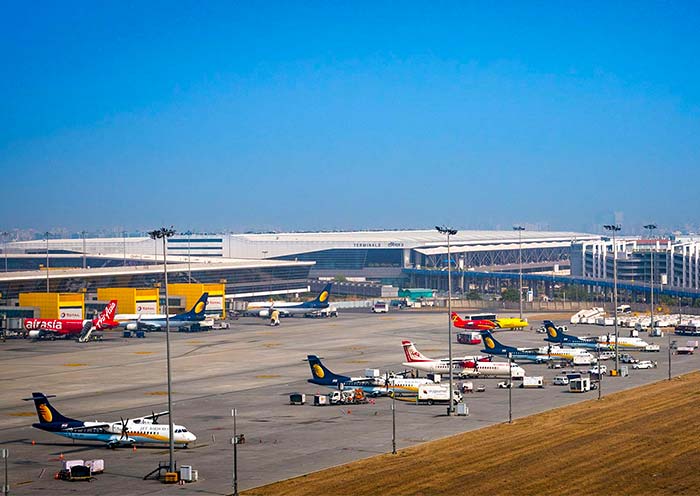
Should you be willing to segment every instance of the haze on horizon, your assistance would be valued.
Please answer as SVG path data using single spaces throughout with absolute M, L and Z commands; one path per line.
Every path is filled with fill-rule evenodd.
M 698 227 L 700 163 L 700 70 L 698 63 L 700 7 L 694 2 L 593 4 L 455 3 L 423 4 L 298 2 L 241 3 L 233 2 L 65 3 L 7 4 L 0 31 L 6 73 L 0 80 L 0 170 L 3 178 L 0 229 L 64 227 L 76 231 L 122 226 L 131 231 L 162 225 L 201 231 L 378 229 L 417 228 L 443 223 L 473 229 L 510 229 L 515 223 L 550 230 L 601 232 L 601 224 L 621 221 L 629 234 L 651 221 L 668 230 Z

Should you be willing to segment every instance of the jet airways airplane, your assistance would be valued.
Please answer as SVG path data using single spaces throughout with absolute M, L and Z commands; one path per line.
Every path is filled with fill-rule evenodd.
M 426 379 L 405 378 L 400 376 L 374 377 L 352 377 L 335 374 L 326 367 L 316 355 L 308 355 L 307 357 L 312 375 L 312 379 L 307 379 L 309 383 L 337 389 L 341 387 L 348 389 L 362 389 L 365 394 L 372 396 L 379 396 L 386 395 L 393 392 L 396 396 L 417 395 L 419 386 L 426 384 L 433 384 L 433 381 Z
M 39 392 L 33 392 L 31 398 L 26 398 L 25 401 L 34 401 L 39 420 L 33 427 L 47 432 L 71 439 L 83 441 L 97 441 L 106 443 L 108 448 L 116 448 L 122 446 L 132 446 L 136 444 L 155 443 L 170 443 L 170 429 L 168 424 L 161 425 L 157 423 L 158 417 L 169 414 L 167 411 L 133 419 L 121 419 L 115 422 L 82 421 L 66 417 L 57 411 L 49 402 L 48 398 L 54 396 L 47 396 Z M 180 425 L 174 425 L 174 444 L 185 448 L 196 440 L 196 436 Z
M 76 337 L 88 331 L 110 329 L 118 326 L 118 322 L 114 322 L 114 318 L 117 305 L 117 300 L 111 300 L 103 310 L 96 318 L 80 320 L 76 319 L 54 319 L 26 318 L 23 323 L 24 329 L 28 331 L 28 337 L 34 339 L 48 338 L 53 339 L 60 337 L 68 338 L 71 337 Z
M 140 330 L 147 331 L 163 331 L 166 327 L 166 316 L 158 314 L 117 314 L 115 319 L 123 329 L 134 331 Z M 177 328 L 185 326 L 190 326 L 198 322 L 204 321 L 206 316 L 205 312 L 209 294 L 205 292 L 188 312 L 169 316 L 169 323 L 171 328 Z
M 475 377 L 482 376 L 493 376 L 508 377 L 509 375 L 508 363 L 501 363 L 491 362 L 490 357 L 482 356 L 465 356 L 458 358 L 453 358 L 452 363 L 452 371 L 454 375 Z M 411 341 L 404 340 L 402 343 L 407 360 L 402 365 L 427 373 L 438 373 L 444 375 L 449 375 L 449 359 L 432 359 L 425 356 L 419 352 Z M 512 376 L 515 378 L 524 376 L 525 372 L 520 366 L 513 366 Z
M 587 351 L 582 349 L 566 348 L 551 345 L 543 347 L 533 348 L 519 348 L 504 345 L 497 341 L 489 330 L 481 331 L 482 338 L 485 348 L 483 352 L 497 355 L 506 356 L 510 354 L 513 360 L 524 360 L 537 363 L 544 363 L 551 360 L 562 359 L 575 361 L 580 360 L 589 363 L 595 361 L 594 357 Z
M 594 350 L 608 350 L 612 348 L 609 344 L 596 342 L 594 338 L 587 339 L 568 334 L 556 327 L 554 323 L 546 319 L 543 324 L 547 334 L 545 341 L 556 343 L 559 345 L 565 345 L 572 348 L 580 348 Z
M 246 313 L 255 315 L 261 317 L 269 317 L 272 310 L 278 310 L 281 316 L 289 316 L 297 314 L 304 314 L 318 310 L 324 309 L 329 307 L 328 299 L 331 293 L 332 283 L 328 283 L 314 300 L 298 303 L 294 302 L 276 301 L 272 301 L 250 302 L 247 307 Z

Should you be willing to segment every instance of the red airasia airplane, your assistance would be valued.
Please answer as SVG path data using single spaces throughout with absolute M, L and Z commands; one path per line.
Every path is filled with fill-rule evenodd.
M 463 320 L 456 312 L 452 312 L 451 316 L 452 320 L 454 326 L 458 328 L 472 330 L 491 330 L 497 327 L 495 323 L 489 320 Z
M 59 337 L 67 337 L 78 336 L 85 330 L 100 330 L 118 327 L 119 323 L 114 320 L 117 304 L 117 300 L 111 300 L 102 312 L 94 319 L 87 319 L 83 320 L 73 319 L 51 319 L 29 318 L 24 319 L 24 329 L 28 331 L 28 336 L 33 339 L 47 338 L 52 339 Z

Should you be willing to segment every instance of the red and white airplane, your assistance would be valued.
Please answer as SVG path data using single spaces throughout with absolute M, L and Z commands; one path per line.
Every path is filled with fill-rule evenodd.
M 456 312 L 452 312 L 451 315 L 452 321 L 454 326 L 458 328 L 470 330 L 492 330 L 496 328 L 496 324 L 492 321 L 488 320 L 463 320 Z
M 119 323 L 114 320 L 117 304 L 117 300 L 111 300 L 105 308 L 96 318 L 83 320 L 73 319 L 51 319 L 29 318 L 24 319 L 24 329 L 28 331 L 28 336 L 33 339 L 38 339 L 45 338 L 54 339 L 58 337 L 69 337 L 78 336 L 84 333 L 118 327 Z
M 452 363 L 452 368 L 453 374 L 457 376 L 480 377 L 505 377 L 522 378 L 525 374 L 525 370 L 513 363 L 511 372 L 507 362 L 492 362 L 490 356 L 465 356 L 458 358 L 453 358 Z M 412 342 L 403 340 L 402 342 L 407 360 L 403 365 L 421 371 L 429 373 L 438 373 L 444 376 L 449 375 L 449 359 L 432 359 L 424 356 L 416 349 Z

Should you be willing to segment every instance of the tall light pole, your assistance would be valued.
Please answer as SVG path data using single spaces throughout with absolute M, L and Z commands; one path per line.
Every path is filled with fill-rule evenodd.
M 191 230 L 188 230 L 185 234 L 187 235 L 188 239 L 187 250 L 188 248 L 188 283 L 192 284 L 191 283 L 191 235 L 193 234 Z
M 617 224 L 611 225 L 603 225 L 604 228 L 612 232 L 613 244 L 613 296 L 614 300 L 613 304 L 614 308 L 614 329 L 616 341 L 615 342 L 615 365 L 616 375 L 619 374 L 619 352 L 618 345 L 619 339 L 618 320 L 617 311 L 618 303 L 617 280 L 617 258 L 616 253 L 617 249 L 616 244 L 616 233 L 621 230 L 621 226 Z
M 239 496 L 238 489 L 237 451 L 237 447 L 240 439 L 237 434 L 236 420 L 237 416 L 237 409 L 233 408 L 231 412 L 233 418 L 233 422 L 234 436 L 232 440 L 233 446 L 233 496 Z
M 449 404 L 447 412 L 449 417 L 454 413 L 453 392 L 453 374 L 452 351 L 452 341 L 451 337 L 452 333 L 451 302 L 451 260 L 450 235 L 456 235 L 458 231 L 452 228 L 436 226 L 438 232 L 447 236 L 448 272 L 448 346 L 449 380 Z
M 170 341 L 169 306 L 167 269 L 166 246 L 167 238 L 171 237 L 176 233 L 172 226 L 169 228 L 161 228 L 148 233 L 153 240 L 162 239 L 163 247 L 164 273 L 165 299 L 166 331 L 166 349 L 167 371 L 168 414 L 169 420 L 169 472 L 175 472 L 174 461 L 174 426 L 172 406 L 172 383 L 171 364 Z
M 651 252 L 651 260 L 650 283 L 650 307 L 651 311 L 650 315 L 651 319 L 651 323 L 650 326 L 653 333 L 654 327 L 655 329 L 654 322 L 654 255 L 656 244 L 655 240 Z M 658 227 L 653 224 L 648 224 L 643 227 L 649 230 L 649 238 L 652 239 L 652 231 Z
M 10 233 L 5 231 L 1 232 L 0 233 L 3 237 L 4 244 L 3 245 L 4 258 L 5 266 L 5 272 L 8 272 L 8 263 L 7 244 L 7 240 Z
M 509 375 L 508 392 L 509 412 L 508 414 L 509 418 L 508 422 L 512 424 L 512 382 L 513 378 L 512 373 L 512 353 L 509 352 L 508 355 Z
M 82 239 L 82 255 L 83 260 L 82 261 L 83 269 L 86 269 L 86 231 L 82 230 L 84 231 L 81 231 Z
M 46 231 L 48 232 L 43 233 L 45 234 L 46 244 L 46 268 L 45 266 L 46 272 L 46 292 L 48 293 L 50 292 L 49 271 L 49 242 L 50 232 Z
M 126 231 L 122 231 L 123 241 L 123 266 L 125 266 L 127 265 L 126 258 L 126 237 L 127 233 Z
M 519 246 L 519 315 L 521 322 L 523 318 L 523 284 L 522 261 L 522 232 L 526 229 L 522 226 L 515 226 L 512 228 L 518 232 Z

